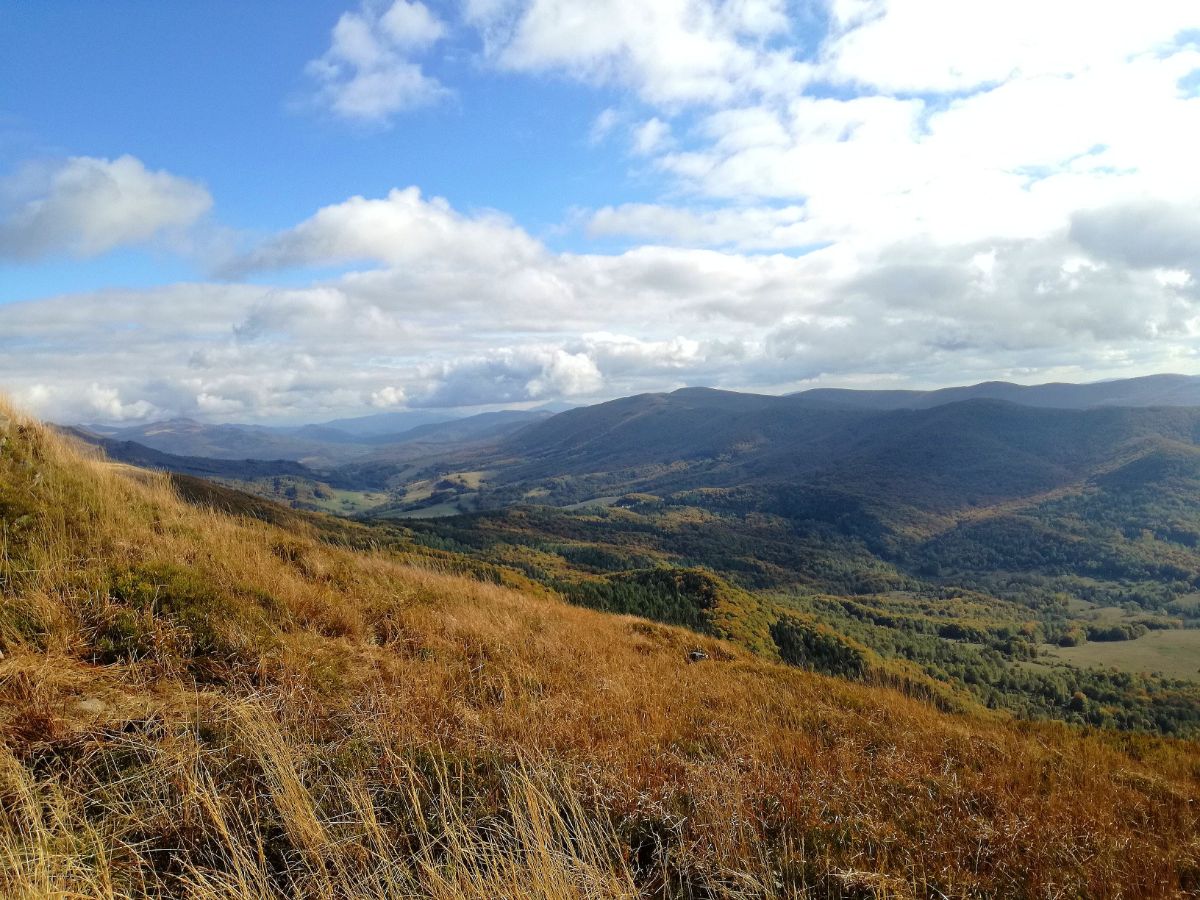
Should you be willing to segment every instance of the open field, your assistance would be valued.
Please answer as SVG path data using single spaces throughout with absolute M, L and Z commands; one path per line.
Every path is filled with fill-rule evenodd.
M 1043 648 L 1047 659 L 1065 661 L 1077 666 L 1113 667 L 1123 671 L 1138 673 L 1158 672 L 1168 677 L 1200 681 L 1200 629 L 1175 629 L 1150 632 L 1134 640 L 1101 642 L 1091 641 L 1075 647 L 1048 646 Z
M 620 495 L 610 495 L 606 496 L 600 496 L 568 505 L 564 508 L 570 510 L 575 510 L 586 509 L 590 507 L 605 507 L 614 505 L 620 499 Z
M 466 494 L 457 497 L 453 500 L 431 506 L 421 507 L 416 509 L 392 511 L 388 511 L 379 515 L 380 520 L 395 519 L 427 519 L 442 518 L 459 515 L 463 512 L 463 504 L 469 502 L 474 495 Z
M 383 492 L 377 492 L 331 488 L 323 492 L 326 496 L 314 498 L 312 504 L 323 511 L 339 515 L 350 516 L 369 511 L 391 501 L 390 495 Z
M 451 473 L 444 478 L 456 482 L 470 490 L 478 490 L 486 480 L 492 473 L 485 470 L 477 470 L 475 471 L 464 471 Z

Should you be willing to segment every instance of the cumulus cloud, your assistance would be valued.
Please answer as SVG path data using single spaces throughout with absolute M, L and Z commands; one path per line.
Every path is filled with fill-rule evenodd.
M 769 371 L 790 371 L 794 376 L 867 373 L 890 377 L 903 372 L 908 379 L 926 383 L 957 383 L 987 377 L 986 373 L 1044 372 L 1057 366 L 1075 370 L 1075 378 L 1152 370 L 1194 369 L 1200 326 L 1200 300 L 1184 281 L 1158 278 L 1154 272 L 1113 265 L 1080 252 L 1064 232 L 1044 239 L 949 247 L 922 240 L 890 247 L 869 267 L 832 285 L 827 304 L 808 313 L 788 317 L 765 335 Z
M 620 0 L 475 0 L 464 16 L 482 31 L 490 62 L 506 70 L 557 74 L 592 85 L 624 87 L 655 113 L 631 128 L 631 150 L 671 179 L 675 203 L 602 208 L 585 220 L 593 236 L 752 249 L 794 248 L 841 242 L 876 249 L 918 233 L 943 242 L 1042 237 L 1065 229 L 1078 211 L 1144 197 L 1168 199 L 1197 185 L 1191 149 L 1200 143 L 1200 96 L 1185 87 L 1200 69 L 1200 50 L 1183 38 L 1199 23 L 1193 4 L 1179 0 L 1151 0 L 1135 14 L 1118 4 L 985 0 L 830 0 L 823 13 L 773 0 L 680 0 L 651 4 Z M 596 122 L 592 135 L 609 134 L 619 120 L 610 108 Z M 679 195 L 702 202 L 679 205 Z
M 615 108 L 607 107 L 597 114 L 592 123 L 589 133 L 589 142 L 594 145 L 603 142 L 620 122 L 621 115 Z
M 587 83 L 626 86 L 648 102 L 675 106 L 730 101 L 752 93 L 797 91 L 810 79 L 813 66 L 797 60 L 794 51 L 771 48 L 771 39 L 786 34 L 789 29 L 786 0 L 659 0 L 650 4 L 636 0 L 531 0 L 527 2 L 476 2 L 466 6 L 466 19 L 483 33 L 491 61 L 504 69 L 528 72 L 560 71 Z
M 112 160 L 80 156 L 26 167 L 0 183 L 0 259 L 33 260 L 57 254 L 95 256 L 121 246 L 145 243 L 165 231 L 188 227 L 208 211 L 213 202 L 206 188 L 195 182 L 164 171 L 150 171 L 139 159 L 126 155 Z
M 541 371 L 526 384 L 530 399 L 565 397 L 572 398 L 596 393 L 603 385 L 603 378 L 594 361 L 586 354 L 569 352 L 557 347 L 546 362 L 542 364 Z
M 632 151 L 639 156 L 648 156 L 666 149 L 673 143 L 671 136 L 671 128 L 667 123 L 657 117 L 653 117 L 637 126 L 632 132 Z
M 962 3 L 955 0 L 832 0 L 830 7 L 835 30 L 825 46 L 826 76 L 890 92 L 963 92 L 1020 78 L 1069 75 L 1099 64 L 1120 63 L 1133 54 L 1171 42 L 1182 30 L 1197 26 L 1196 9 L 1185 0 L 1150 0 L 1139 5 L 1135 14 L 1121 4 L 1098 4 L 1089 0 L 1060 0 L 1049 4 L 1035 0 L 1015 0 Z
M 405 406 L 407 402 L 407 395 L 403 388 L 392 385 L 386 385 L 374 391 L 370 394 L 370 403 L 372 407 L 386 409 Z
M 500 213 L 486 211 L 469 217 L 457 212 L 442 198 L 423 199 L 419 188 L 394 189 L 383 199 L 354 198 L 322 209 L 306 221 L 278 235 L 251 252 L 226 264 L 230 274 L 303 266 L 317 266 L 356 262 L 369 262 L 397 266 L 453 266 L 467 259 L 489 258 L 494 261 L 527 259 L 539 253 L 539 244 Z
M 1200 183 L 1188 149 L 1200 143 L 1200 98 L 1179 90 L 1179 77 L 1200 66 L 1200 52 L 1181 46 L 1147 51 L 1118 63 L 1100 63 L 1072 74 L 1019 77 L 963 97 L 931 98 L 864 94 L 847 98 L 799 96 L 784 103 L 770 102 L 719 109 L 701 116 L 684 144 L 652 154 L 653 163 L 689 193 L 705 199 L 688 207 L 656 209 L 657 204 L 600 210 L 589 223 L 598 235 L 624 233 L 641 240 L 685 240 L 742 247 L 803 246 L 833 242 L 875 248 L 919 234 L 946 243 L 1045 236 L 1067 227 L 1077 212 L 1141 199 L 1169 201 L 1196 196 Z M 746 213 L 747 207 L 777 208 L 781 205 L 804 210 L 790 222 L 772 222 L 775 213 Z M 723 239 L 715 223 L 746 219 L 742 240 Z
M 377 4 L 365 2 L 358 11 L 342 14 L 332 31 L 330 47 L 325 54 L 309 63 L 308 74 L 317 83 L 316 102 L 339 118 L 371 124 L 382 124 L 398 113 L 436 103 L 448 94 L 448 89 L 435 78 L 427 74 L 413 56 L 428 49 L 445 35 L 447 26 L 422 3 L 397 0 L 381 11 Z
M 18 394 L 18 399 L 37 409 L 60 414 L 64 421 L 117 423 L 151 419 L 162 415 L 162 411 L 145 400 L 125 401 L 118 388 L 93 382 L 69 387 L 59 384 L 32 383 Z
M 413 405 L 429 407 L 471 406 L 584 396 L 598 392 L 604 382 L 594 362 L 584 353 L 573 353 L 561 348 L 532 346 L 521 348 L 503 348 L 478 358 L 470 358 L 443 365 L 440 369 L 430 373 L 428 386 Z

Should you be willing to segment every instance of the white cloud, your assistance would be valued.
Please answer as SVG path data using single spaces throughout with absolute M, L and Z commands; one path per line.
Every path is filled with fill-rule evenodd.
M 413 61 L 411 55 L 427 49 L 443 37 L 446 31 L 445 25 L 422 3 L 396 0 L 382 12 L 373 3 L 364 3 L 358 12 L 348 12 L 342 15 L 332 30 L 330 47 L 323 56 L 309 63 L 308 73 L 318 84 L 315 101 L 340 118 L 374 124 L 386 123 L 394 114 L 436 103 L 449 92 L 437 79 L 425 73 L 420 63 Z
M 382 29 L 397 47 L 420 49 L 430 45 L 444 37 L 446 30 L 444 23 L 430 12 L 423 3 L 404 0 L 396 0 L 380 18 L 379 22 Z
M 301 266 L 316 266 L 361 262 L 436 268 L 458 265 L 462 260 L 486 257 L 498 262 L 524 260 L 540 252 L 540 245 L 504 216 L 490 211 L 467 217 L 453 210 L 443 198 L 424 199 L 417 187 L 392 190 L 385 199 L 354 198 L 320 209 L 315 215 L 226 266 L 232 272 L 258 271 Z
M 626 136 L 632 141 L 641 203 L 604 205 L 582 218 L 588 236 L 631 240 L 620 253 L 555 252 L 499 212 L 460 210 L 411 188 L 332 204 L 228 263 L 226 275 L 332 265 L 351 269 L 304 284 L 294 272 L 285 287 L 198 284 L 0 305 L 0 381 L 42 411 L 62 416 L 190 414 L 312 420 L 377 407 L 530 403 L 565 397 L 587 400 L 687 384 L 784 389 L 811 382 L 945 384 L 1000 377 L 1091 379 L 1174 369 L 1200 372 L 1200 172 L 1192 159 L 1200 142 L 1200 96 L 1179 86 L 1200 67 L 1200 50 L 1170 41 L 1195 5 L 1148 0 L 1144 10 L 1067 0 L 1051 9 L 1028 1 L 833 0 L 833 30 L 813 35 L 801 7 L 771 0 L 468 0 L 462 16 L 483 35 L 486 62 L 507 71 L 552 74 L 607 88 L 590 137 Z M 415 59 L 445 37 L 448 27 L 423 6 L 365 6 L 340 21 L 329 53 L 314 65 L 326 104 L 345 117 L 383 122 L 408 102 L 407 88 L 385 89 L 389 78 L 430 80 Z
M 641 156 L 648 156 L 664 150 L 673 144 L 670 125 L 657 117 L 653 117 L 637 126 L 632 132 L 632 149 L 635 154 Z
M 770 49 L 769 39 L 785 34 L 790 26 L 784 0 L 605 0 L 531 0 L 527 3 L 499 2 L 468 2 L 465 17 L 483 32 L 491 59 L 504 69 L 530 72 L 561 71 L 588 83 L 627 86 L 648 102 L 668 105 L 724 103 L 748 94 L 798 91 L 810 79 L 812 65 L 798 61 L 790 51 Z
M 1067 0 L 1049 5 L 1032 0 L 829 0 L 827 33 L 814 34 L 822 19 L 805 6 L 785 3 L 677 0 L 648 4 L 627 0 L 497 0 L 467 4 L 466 19 L 482 30 L 491 63 L 508 70 L 561 74 L 588 84 L 624 87 L 655 113 L 631 130 L 631 148 L 674 181 L 662 188 L 675 201 L 602 208 L 587 219 L 591 235 L 757 249 L 843 242 L 854 252 L 866 252 L 918 234 L 946 243 L 1043 237 L 1064 229 L 1077 211 L 1149 196 L 1164 200 L 1197 194 L 1200 182 L 1191 155 L 1200 141 L 1200 96 L 1179 87 L 1200 68 L 1200 50 L 1177 37 L 1200 26 L 1200 14 L 1189 0 L 1151 0 L 1135 11 L 1120 5 Z M 618 117 L 609 109 L 593 125 L 593 137 L 611 132 Z M 775 213 L 779 203 L 804 215 Z M 678 197 L 702 200 L 690 208 Z
M 570 398 L 594 394 L 602 388 L 604 382 L 601 373 L 593 360 L 585 353 L 572 353 L 557 347 L 542 366 L 540 371 L 526 386 L 531 399 L 566 397 Z
M 589 142 L 595 145 L 604 141 L 618 124 L 620 120 L 620 114 L 616 109 L 609 107 L 602 110 L 594 119 L 589 134 Z
M 1073 215 L 1070 231 L 1071 238 L 1096 259 L 1125 265 L 1135 269 L 1168 270 L 1176 274 L 1165 275 L 1168 283 L 1184 283 L 1181 273 L 1200 272 L 1200 213 L 1196 202 L 1186 203 L 1145 200 L 1137 200 L 1107 208 L 1084 210 Z
M 143 419 L 158 411 L 153 405 L 143 400 L 128 402 L 122 401 L 120 394 L 117 390 L 92 383 L 84 394 L 84 400 L 88 407 L 98 416 L 110 421 L 117 421 Z
M 831 10 L 837 30 L 825 46 L 826 76 L 891 92 L 960 92 L 1021 78 L 1070 75 L 1096 66 L 1121 63 L 1131 55 L 1167 44 L 1182 30 L 1196 27 L 1200 20 L 1190 0 L 1145 0 L 1134 9 L 1119 3 L 1098 3 L 1093 0 L 1019 0 L 964 2 L 945 0 L 831 0 Z
M 1158 214 L 1117 206 L 1044 238 L 947 244 L 923 238 L 867 251 L 833 245 L 799 257 L 646 246 L 613 255 L 552 253 L 509 224 L 510 238 L 535 250 L 523 255 L 460 252 L 452 265 L 423 265 L 381 253 L 376 269 L 345 274 L 307 287 L 196 284 L 140 291 L 116 291 L 0 306 L 0 381 L 43 414 L 69 420 L 186 414 L 220 418 L 314 420 L 375 407 L 487 405 L 571 398 L 584 401 L 687 384 L 788 388 L 810 379 L 947 383 L 1050 370 L 1058 377 L 1101 377 L 1194 366 L 1200 343 L 1199 261 L 1170 248 L 1187 248 L 1194 222 L 1186 207 Z M 439 241 L 464 247 L 476 245 L 478 222 L 442 205 Z M 1120 236 L 1149 217 L 1163 220 L 1165 230 L 1141 249 Z M 361 225 L 351 216 L 324 220 L 322 229 L 342 228 L 353 246 Z
M 79 256 L 95 256 L 121 246 L 145 243 L 165 231 L 188 227 L 209 210 L 213 200 L 202 185 L 164 171 L 149 171 L 141 161 L 128 155 L 112 160 L 87 157 L 75 157 L 51 163 L 27 166 L 0 184 L 0 258 L 27 260 L 63 253 Z
M 560 347 L 532 345 L 523 347 L 497 349 L 483 356 L 457 360 L 425 372 L 426 386 L 415 405 L 428 407 L 469 406 L 584 396 L 598 392 L 603 387 L 603 379 L 594 362 L 585 353 L 572 353 Z
M 114 423 L 151 419 L 162 415 L 163 411 L 143 400 L 124 401 L 119 389 L 93 381 L 69 387 L 56 383 L 50 384 L 34 382 L 17 393 L 17 400 L 35 409 L 58 415 L 60 420 L 78 423 L 103 422 Z
M 945 242 L 1044 236 L 1065 227 L 1076 211 L 1142 198 L 1168 200 L 1200 194 L 1200 175 L 1191 161 L 1190 148 L 1200 145 L 1200 97 L 1185 95 L 1178 87 L 1179 78 L 1200 66 L 1197 51 L 1183 49 L 1138 55 L 1118 64 L 1099 65 L 1079 73 L 1016 79 L 969 96 L 944 101 L 871 95 L 843 99 L 800 97 L 787 103 L 719 110 L 702 118 L 691 146 L 659 154 L 655 162 L 689 189 L 718 202 L 781 201 L 805 208 L 804 243 L 845 241 L 858 246 L 877 246 L 920 234 Z
M 634 336 L 600 332 L 583 335 L 581 342 L 589 357 L 596 361 L 597 367 L 612 378 L 624 376 L 644 377 L 650 373 L 664 373 L 681 372 L 695 375 L 715 361 L 740 356 L 745 346 L 739 343 L 726 344 L 718 340 L 700 341 L 682 336 L 659 340 L 645 340 Z
M 387 385 L 371 393 L 370 400 L 371 406 L 384 409 L 405 406 L 407 402 L 407 395 L 403 388 L 392 385 Z

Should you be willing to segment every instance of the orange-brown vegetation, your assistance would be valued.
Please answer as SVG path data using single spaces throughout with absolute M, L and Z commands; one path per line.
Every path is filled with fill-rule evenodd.
M 166 478 L 91 459 L 34 423 L 0 408 L 0 895 L 16 897 L 763 897 L 1172 896 L 1200 888 L 1200 748 L 1192 743 L 1013 720 L 983 711 L 949 715 L 899 693 L 795 670 L 687 631 L 568 606 L 554 598 L 437 571 L 437 563 L 330 544 L 310 520 L 289 514 L 278 525 L 184 501 Z

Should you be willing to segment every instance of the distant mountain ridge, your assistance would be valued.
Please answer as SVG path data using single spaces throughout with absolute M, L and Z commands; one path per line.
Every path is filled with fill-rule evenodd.
M 364 416 L 338 419 L 320 423 L 317 427 L 329 429 L 355 437 L 366 437 L 401 434 L 415 428 L 449 422 L 462 417 L 448 414 L 420 411 L 406 411 L 379 413 Z
M 623 471 L 634 473 L 645 470 L 649 484 L 675 485 L 681 481 L 723 485 L 796 480 L 819 472 L 838 473 L 842 482 L 853 469 L 882 481 L 900 466 L 945 480 L 975 470 L 993 481 L 1010 471 L 1032 484 L 1060 482 L 1049 470 L 1074 470 L 1130 441 L 1151 435 L 1194 444 L 1200 436 L 1200 407 L 1115 407 L 1052 410 L 985 398 L 959 400 L 922 408 L 878 409 L 810 403 L 803 395 L 778 397 L 693 388 L 665 394 L 646 394 L 573 410 L 520 430 L 503 444 L 500 453 L 516 460 L 502 476 L 520 480 Z
M 705 398 L 702 404 L 713 416 L 743 418 L 753 410 L 784 409 L 838 410 L 868 412 L 929 409 L 966 400 L 1000 400 L 1028 407 L 1070 409 L 1106 407 L 1200 407 L 1200 376 L 1162 374 L 1130 379 L 1083 384 L 1057 383 L 1026 386 L 1001 381 L 927 391 L 818 388 L 783 396 L 735 392 L 699 387 L 687 388 L 671 393 L 649 393 L 562 411 L 554 406 L 531 410 L 506 410 L 458 417 L 444 413 L 409 410 L 295 426 L 268 426 L 244 424 L 208 424 L 184 417 L 128 426 L 84 425 L 77 427 L 113 441 L 130 441 L 161 452 L 179 456 L 237 460 L 293 460 L 318 468 L 331 468 L 378 455 L 385 447 L 420 442 L 445 445 L 513 436 L 528 426 L 544 426 L 541 437 L 560 432 L 565 436 L 579 422 L 606 432 L 609 419 L 635 403 L 645 415 L 660 415 L 667 396 L 674 411 L 690 398 Z M 694 422 L 682 431 L 655 436 L 644 433 L 648 448 L 663 440 L 685 440 Z
M 423 442 L 434 444 L 461 443 L 499 437 L 527 424 L 547 419 L 553 414 L 545 410 L 508 410 L 455 418 L 418 412 L 387 414 L 313 425 L 278 427 L 243 424 L 208 424 L 184 417 L 130 426 L 75 425 L 81 432 L 118 443 L 130 442 L 171 456 L 223 460 L 291 460 L 318 468 L 329 469 L 382 452 L 391 446 L 407 446 Z
M 537 422 L 551 418 L 553 413 L 546 411 L 532 411 L 502 410 L 463 418 L 417 426 L 399 435 L 386 435 L 376 439 L 380 443 L 409 442 L 455 443 L 486 438 L 506 434 Z
M 121 427 L 89 425 L 78 426 L 84 431 L 117 442 L 133 442 L 160 452 L 179 456 L 231 460 L 277 460 L 284 459 L 318 464 L 334 462 L 354 455 L 354 449 L 341 440 L 332 440 L 329 434 L 314 435 L 307 429 L 276 429 L 264 426 L 236 424 L 209 424 L 186 418 L 174 419 Z
M 1200 406 L 1200 376 L 1161 374 L 1128 379 L 1079 384 L 1069 383 L 1049 383 L 1029 386 L 999 381 L 925 391 L 913 390 L 873 390 L 817 388 L 788 395 L 814 405 L 880 410 L 903 409 L 923 409 L 971 399 L 1003 400 L 1021 405 L 1046 408 L 1083 409 L 1105 406 L 1151 407 L 1156 406 Z

